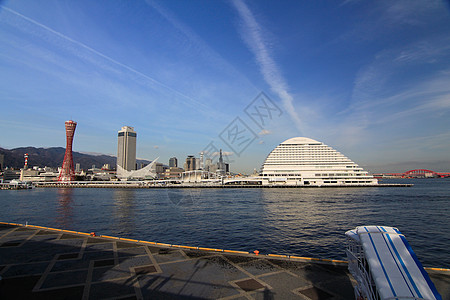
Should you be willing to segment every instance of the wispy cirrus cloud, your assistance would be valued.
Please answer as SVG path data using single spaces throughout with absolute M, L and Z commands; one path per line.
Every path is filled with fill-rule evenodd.
M 350 113 L 350 115 L 365 114 L 372 117 L 368 125 L 398 118 L 405 118 L 422 113 L 433 113 L 448 109 L 448 102 L 450 91 L 450 69 L 449 59 L 450 39 L 445 36 L 429 37 L 398 47 L 383 50 L 376 54 L 371 62 L 361 67 L 360 71 L 356 74 L 352 94 L 352 103 L 350 107 L 342 112 L 342 114 Z
M 208 61 L 211 65 L 235 78 L 239 78 L 239 81 L 242 82 L 258 91 L 258 89 L 249 81 L 247 77 L 238 70 L 216 51 L 189 26 L 181 21 L 170 11 L 155 1 L 151 0 L 144 1 L 155 10 L 171 24 L 174 28 L 185 36 L 190 44 L 191 51 L 196 51 L 203 58 Z
M 64 51 L 73 55 L 84 61 L 101 68 L 108 72 L 116 74 L 120 74 L 124 71 L 136 77 L 136 81 L 153 89 L 168 93 L 181 98 L 196 107 L 201 109 L 205 114 L 210 114 L 212 109 L 203 103 L 186 94 L 147 75 L 126 64 L 119 61 L 87 45 L 49 27 L 8 7 L 2 7 L 2 10 L 10 15 L 3 18 L 3 22 L 9 23 L 8 24 L 48 42 L 60 48 Z M 45 60 L 52 60 L 56 63 L 55 58 L 46 55 Z
M 270 52 L 265 38 L 263 34 L 264 30 L 256 20 L 252 12 L 245 3 L 244 1 L 234 0 L 233 4 L 239 15 L 242 22 L 241 30 L 241 34 L 245 42 L 253 53 L 258 64 L 261 72 L 266 83 L 270 86 L 271 90 L 279 96 L 285 109 L 295 124 L 298 130 L 301 131 L 303 127 L 302 122 L 294 107 L 294 99 L 288 90 L 288 86 Z

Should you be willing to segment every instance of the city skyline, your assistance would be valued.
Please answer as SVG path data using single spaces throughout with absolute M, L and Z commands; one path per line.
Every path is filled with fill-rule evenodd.
M 0 147 L 8 149 L 27 146 L 45 147 L 64 146 L 65 133 L 61 125 L 67 119 L 77 120 L 78 124 L 74 151 L 115 155 L 117 150 L 116 130 L 126 124 L 135 128 L 140 134 L 136 157 L 149 160 L 159 157 L 166 164 L 171 157 L 197 156 L 210 145 L 226 151 L 234 172 L 250 173 L 260 167 L 271 150 L 282 141 L 294 137 L 307 137 L 319 140 L 343 153 L 370 172 L 391 172 L 422 168 L 443 171 L 450 169 L 450 39 L 449 4 L 443 1 L 347 1 L 327 3 L 310 2 L 198 1 L 155 1 L 119 2 L 60 1 L 40 3 L 30 1 L 5 1 L 0 6 L 0 39 L 3 46 L 0 50 L 0 85 L 3 113 L 0 122 Z M 262 91 L 274 114 L 261 124 L 250 110 Z M 235 124 L 244 125 L 252 133 L 246 146 L 238 147 L 226 139 Z

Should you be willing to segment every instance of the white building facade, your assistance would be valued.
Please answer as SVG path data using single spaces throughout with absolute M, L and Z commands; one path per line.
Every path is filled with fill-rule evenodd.
M 133 127 L 128 126 L 124 126 L 118 133 L 118 146 L 117 161 L 117 165 L 124 169 L 124 170 L 129 171 L 136 170 L 136 141 L 137 135 Z
M 278 145 L 267 157 L 261 169 L 260 176 L 263 185 L 292 185 L 305 186 L 310 185 L 314 186 L 331 185 L 375 185 L 379 182 L 354 162 L 336 150 L 318 141 L 304 137 L 296 137 L 287 140 Z

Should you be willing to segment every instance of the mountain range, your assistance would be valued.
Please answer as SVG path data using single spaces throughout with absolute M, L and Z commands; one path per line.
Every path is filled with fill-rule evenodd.
M 9 149 L 0 148 L 0 154 L 4 155 L 4 167 L 8 167 L 17 169 L 19 168 L 23 168 L 24 164 L 24 154 L 28 153 L 28 166 L 31 167 L 35 166 L 44 167 L 46 166 L 54 168 L 60 167 L 64 159 L 65 152 L 65 148 L 59 147 L 46 148 L 24 147 Z M 114 169 L 116 165 L 116 157 L 102 154 L 95 155 L 77 152 L 73 152 L 74 165 L 79 162 L 82 169 L 90 169 L 94 164 L 97 168 L 101 168 L 104 164 L 108 164 Z M 143 163 L 147 164 L 151 161 L 143 160 L 137 160 L 138 164 Z

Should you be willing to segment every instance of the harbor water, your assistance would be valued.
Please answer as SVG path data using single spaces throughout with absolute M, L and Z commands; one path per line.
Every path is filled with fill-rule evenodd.
M 450 268 L 450 179 L 404 179 L 400 180 L 383 180 L 382 183 L 414 183 L 412 187 L 321 188 L 271 189 L 200 189 L 103 189 L 81 188 L 35 188 L 31 190 L 0 190 L 0 221 L 43 226 L 173 244 L 247 251 L 259 250 L 261 254 L 283 254 L 321 258 L 345 259 L 345 231 L 361 225 L 383 225 L 397 227 L 406 237 L 424 266 Z

